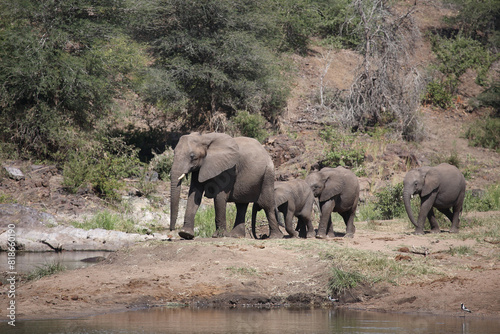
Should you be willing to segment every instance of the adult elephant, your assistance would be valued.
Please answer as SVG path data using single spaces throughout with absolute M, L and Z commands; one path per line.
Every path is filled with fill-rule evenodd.
M 183 227 L 178 234 L 185 239 L 194 239 L 194 219 L 203 195 L 214 199 L 216 231 L 212 237 L 245 237 L 245 216 L 249 202 L 255 202 L 265 210 L 269 223 L 270 230 L 269 237 L 274 238 L 283 237 L 274 214 L 274 165 L 268 153 L 257 140 L 246 137 L 233 138 L 228 135 L 220 133 L 211 133 L 205 134 L 193 133 L 181 137 L 174 151 L 174 159 L 171 171 L 171 217 L 170 230 L 174 230 L 176 225 L 182 179 L 191 172 L 191 181 Z M 227 232 L 226 225 L 226 202 L 232 202 L 236 203 L 237 213 L 234 226 L 231 232 Z
M 315 199 L 313 194 L 308 184 L 304 180 L 298 179 L 287 181 L 275 182 L 274 187 L 274 191 L 276 210 L 276 218 L 278 219 L 279 212 L 283 213 L 285 220 L 285 228 L 288 234 L 293 237 L 313 237 L 315 234 L 312 222 L 312 212 Z M 256 229 L 256 218 L 257 212 L 261 210 L 260 205 L 254 204 L 252 210 L 252 234 L 257 240 Z M 298 218 L 297 229 L 294 229 L 292 221 L 294 216 Z
M 319 204 L 321 213 L 320 220 L 316 236 L 318 238 L 325 238 L 328 236 L 334 236 L 334 232 L 332 226 L 331 213 L 336 212 L 341 215 L 346 225 L 346 237 L 353 237 L 355 232 L 354 219 L 359 198 L 359 183 L 355 174 L 351 171 L 342 167 L 330 168 L 326 167 L 321 169 L 320 171 L 312 172 L 306 177 L 306 181 L 309 185 L 315 197 L 319 198 Z
M 431 232 L 436 233 L 440 232 L 440 227 L 434 215 L 433 206 L 445 215 L 452 223 L 450 230 L 451 233 L 458 233 L 459 227 L 459 216 L 461 212 L 465 195 L 466 182 L 464 177 L 457 167 L 446 163 L 443 163 L 435 167 L 423 167 L 411 170 L 406 175 L 404 179 L 403 197 L 405 208 L 410 220 L 416 228 L 414 234 L 424 234 L 424 224 L 427 216 L 431 227 Z M 416 221 L 411 210 L 410 197 L 414 194 L 419 194 L 421 201 L 420 210 Z

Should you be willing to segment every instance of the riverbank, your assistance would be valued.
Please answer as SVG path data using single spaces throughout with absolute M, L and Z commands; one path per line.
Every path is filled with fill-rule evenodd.
M 418 236 L 411 234 L 412 228 L 402 221 L 358 222 L 356 236 L 352 239 L 338 238 L 327 240 L 306 239 L 261 240 L 245 239 L 206 239 L 161 241 L 155 240 L 144 241 L 110 254 L 106 260 L 91 267 L 66 271 L 34 281 L 19 281 L 16 288 L 16 319 L 46 319 L 78 317 L 128 309 L 179 304 L 206 307 L 280 307 L 284 306 L 317 307 L 339 307 L 361 310 L 456 316 L 463 315 L 459 307 L 462 302 L 472 310 L 472 317 L 500 317 L 500 271 L 499 246 L 484 237 L 486 231 L 500 219 L 500 212 L 465 214 L 464 221 L 480 220 L 484 223 L 470 227 L 464 226 L 458 235 L 446 233 Z M 333 266 L 347 272 L 357 272 L 366 278 L 353 288 L 332 297 L 328 287 Z M 6 304 L 0 308 L 0 318 L 6 319 Z M 0 288 L 4 296 L 8 287 L 5 283 Z M 336 223 L 336 232 L 342 228 Z

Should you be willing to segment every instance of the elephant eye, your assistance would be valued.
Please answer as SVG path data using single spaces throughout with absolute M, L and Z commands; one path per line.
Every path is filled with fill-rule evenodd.
M 196 157 L 194 153 L 192 152 L 191 151 L 190 156 L 191 161 L 197 160 L 196 159 Z

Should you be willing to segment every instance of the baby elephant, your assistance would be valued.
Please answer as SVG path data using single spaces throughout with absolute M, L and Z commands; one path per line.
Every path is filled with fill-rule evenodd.
M 328 236 L 334 236 L 334 232 L 332 227 L 331 212 L 338 212 L 342 217 L 346 225 L 346 237 L 353 237 L 355 232 L 354 219 L 359 198 L 359 183 L 355 174 L 351 171 L 342 167 L 332 168 L 325 167 L 318 171 L 312 172 L 307 176 L 306 181 L 310 186 L 314 196 L 319 198 L 321 214 L 320 220 L 316 236 L 318 238 L 325 238 Z
M 315 233 L 312 224 L 312 214 L 314 199 L 313 194 L 309 186 L 304 180 L 297 179 L 292 181 L 275 182 L 274 186 L 275 202 L 276 207 L 275 212 L 277 220 L 279 212 L 283 213 L 285 220 L 285 228 L 289 235 L 295 237 L 299 236 L 304 237 L 314 237 Z M 258 205 L 254 203 L 252 211 L 252 235 L 257 239 L 255 227 L 256 223 L 256 215 L 261 209 Z M 292 220 L 295 215 L 298 219 L 297 229 L 300 233 L 294 230 Z
M 440 227 L 434 215 L 433 207 L 442 212 L 452 223 L 450 230 L 451 233 L 457 233 L 459 229 L 459 216 L 461 212 L 465 195 L 466 183 L 465 179 L 461 172 L 455 166 L 445 163 L 443 163 L 435 167 L 423 167 L 411 170 L 406 175 L 404 179 L 403 197 L 405 208 L 410 220 L 416 228 L 414 234 L 424 234 L 424 224 L 427 217 L 431 227 L 431 232 L 436 233 L 440 232 Z M 420 211 L 416 221 L 411 210 L 410 197 L 415 194 L 419 194 L 421 201 Z

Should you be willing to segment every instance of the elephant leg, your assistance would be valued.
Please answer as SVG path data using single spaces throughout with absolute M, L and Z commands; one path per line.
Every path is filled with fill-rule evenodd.
M 238 238 L 244 238 L 245 236 L 245 220 L 247 209 L 249 204 L 247 203 L 236 203 L 237 212 L 233 229 L 231 231 L 228 236 Z
M 452 225 L 450 229 L 450 233 L 458 233 L 459 229 L 460 217 L 463 207 L 463 203 L 465 195 L 465 192 L 462 192 L 459 197 L 456 204 L 453 207 L 453 216 L 449 219 L 452 221 Z
M 345 223 L 346 227 L 346 232 L 345 237 L 352 238 L 354 235 L 355 231 L 354 220 L 355 214 L 355 210 L 356 209 L 352 210 L 341 213 L 341 215 Z
M 215 218 L 216 230 L 212 236 L 214 238 L 223 237 L 227 236 L 226 212 L 227 196 L 224 192 L 220 192 L 215 196 L 214 200 L 215 214 Z
M 317 233 L 316 234 L 316 238 L 323 239 L 327 238 L 327 234 L 328 228 L 332 229 L 331 226 L 332 225 L 331 218 L 331 214 L 335 206 L 335 201 L 333 200 L 329 200 L 324 202 L 320 202 L 320 208 L 321 214 L 320 221 L 318 227 Z
M 452 212 L 450 208 L 445 208 L 447 209 L 437 209 L 441 212 L 449 219 L 452 224 L 451 228 L 450 229 L 450 233 L 457 233 L 458 231 L 458 222 L 457 224 L 457 228 L 455 229 L 454 230 L 455 224 L 454 226 L 455 215 L 455 211 Z
M 429 213 L 432 209 L 435 199 L 435 195 L 431 196 L 429 196 L 425 198 L 426 199 L 421 198 L 421 204 L 417 222 L 417 226 L 414 233 L 417 234 L 424 234 L 424 227 L 425 221 Z
M 434 211 L 432 207 L 427 216 L 428 219 L 431 227 L 431 233 L 440 233 L 440 228 L 436 218 L 434 214 Z
M 293 237 L 298 237 L 299 233 L 293 228 L 293 220 L 295 209 L 295 207 L 289 203 L 287 205 L 287 209 L 285 214 L 285 228 L 288 234 Z
M 203 187 L 199 183 L 192 181 L 189 192 L 184 220 L 184 225 L 182 229 L 178 233 L 180 237 L 189 240 L 194 238 L 194 222 L 196 213 L 200 205 L 202 199 L 203 193 Z

